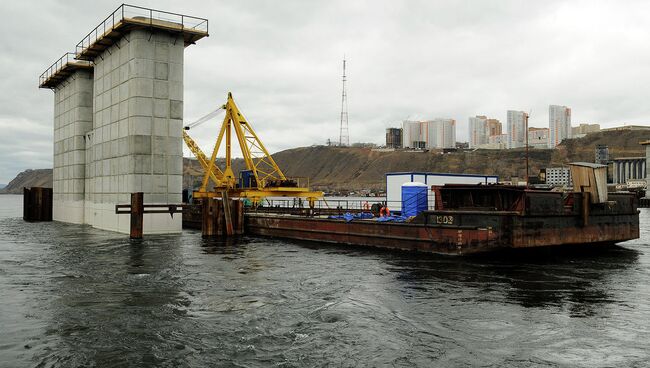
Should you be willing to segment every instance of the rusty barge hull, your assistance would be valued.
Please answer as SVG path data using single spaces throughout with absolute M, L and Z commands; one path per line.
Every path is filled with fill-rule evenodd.
M 354 220 L 350 222 L 332 219 L 282 214 L 248 213 L 245 222 L 247 234 L 395 249 L 433 253 L 461 255 L 508 249 L 535 248 L 554 246 L 575 246 L 586 247 L 616 243 L 639 238 L 639 220 L 638 201 L 633 193 L 610 193 L 607 202 L 595 203 L 589 193 L 579 192 L 566 193 L 534 190 L 497 185 L 491 186 L 447 185 L 443 187 L 432 187 L 436 199 L 435 210 L 424 211 L 406 223 L 379 222 L 374 220 Z
M 462 255 L 516 248 L 531 248 L 562 245 L 567 246 L 596 246 L 613 244 L 631 239 L 638 238 L 638 214 L 632 214 L 621 216 L 589 216 L 590 224 L 585 226 L 578 224 L 579 220 L 572 216 L 538 217 L 534 216 L 528 217 L 514 213 L 452 212 L 432 211 L 424 214 L 427 222 L 422 224 L 402 223 L 391 223 L 361 220 L 348 222 L 330 219 L 268 214 L 246 214 L 246 234 L 263 236 L 353 245 L 441 254 Z M 456 224 L 437 224 L 436 220 L 453 218 Z
M 447 185 L 443 187 L 432 187 L 435 197 L 435 210 L 424 210 L 406 222 L 383 222 L 372 219 L 346 221 L 326 217 L 327 212 L 319 213 L 320 209 L 296 208 L 248 208 L 244 215 L 244 233 L 252 235 L 390 249 L 454 255 L 464 255 L 508 249 L 537 248 L 555 246 L 570 246 L 581 249 L 619 243 L 639 237 L 639 221 L 638 200 L 633 193 L 609 193 L 607 201 L 595 203 L 588 192 L 558 192 L 534 190 L 499 185 L 487 186 L 457 185 Z M 206 207 L 197 206 L 184 210 L 184 226 L 202 228 L 200 219 L 205 220 Z M 222 221 L 217 221 L 217 234 L 224 234 Z M 211 216 L 221 220 L 224 214 L 216 214 Z

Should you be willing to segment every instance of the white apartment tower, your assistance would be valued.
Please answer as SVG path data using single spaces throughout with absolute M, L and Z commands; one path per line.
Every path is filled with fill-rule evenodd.
M 571 109 L 565 106 L 551 105 L 549 107 L 549 147 L 553 148 L 562 142 L 562 140 L 572 137 L 571 120 Z
M 406 148 L 424 148 L 428 149 L 441 148 L 451 148 L 455 147 L 456 137 L 456 127 L 454 119 L 437 119 L 426 121 L 403 121 L 403 146 Z
M 496 119 L 491 119 L 484 116 L 478 115 L 475 117 L 469 117 L 469 148 L 486 148 L 486 146 L 491 144 L 490 139 L 493 136 L 501 135 L 502 131 L 502 124 Z
M 489 134 L 488 130 L 487 121 L 488 120 L 486 116 L 478 116 L 474 117 L 469 117 L 469 147 L 474 148 L 480 145 L 484 145 L 488 143 Z
M 508 144 L 509 149 L 513 148 L 524 147 L 525 145 L 526 137 L 527 113 L 521 111 L 507 110 Z
M 423 126 L 422 122 L 418 121 L 414 121 L 404 120 L 402 128 L 402 139 L 404 148 L 419 148 L 419 142 L 423 141 L 423 131 L 422 133 Z
M 430 148 L 455 148 L 456 142 L 456 121 L 453 119 L 440 119 L 440 118 L 433 121 L 434 125 L 433 130 L 435 130 L 435 140 L 431 136 L 430 141 L 434 146 Z

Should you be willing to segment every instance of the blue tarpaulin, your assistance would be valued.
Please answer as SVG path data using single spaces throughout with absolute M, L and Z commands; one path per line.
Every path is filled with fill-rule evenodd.
M 365 219 L 371 219 L 375 216 L 368 212 L 364 212 L 362 213 L 353 214 L 351 213 L 346 213 L 342 215 L 331 215 L 327 218 L 332 219 L 344 219 L 347 223 L 354 220 Z M 390 216 L 384 216 L 376 218 L 375 221 L 380 222 L 404 222 L 408 221 L 410 217 L 406 216 L 401 216 L 394 215 Z
M 385 216 L 383 217 L 379 217 L 375 220 L 378 222 L 404 222 L 408 220 L 409 218 L 410 217 L 402 216 Z
M 347 213 L 346 213 L 342 215 L 332 215 L 327 218 L 334 219 L 343 219 L 347 222 L 349 222 L 355 219 L 369 219 L 373 218 L 373 217 L 372 213 L 367 212 L 364 212 L 355 214 Z

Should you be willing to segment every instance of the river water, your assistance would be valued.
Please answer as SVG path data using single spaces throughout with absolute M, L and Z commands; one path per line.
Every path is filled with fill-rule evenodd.
M 390 252 L 320 244 L 247 237 L 236 241 L 203 240 L 197 230 L 171 236 L 147 236 L 143 242 L 130 241 L 125 235 L 59 223 L 24 223 L 21 218 L 22 196 L 0 196 L 0 367 L 213 367 L 217 366 L 344 367 L 370 366 L 595 367 L 644 367 L 650 365 L 650 211 L 641 209 L 641 239 L 589 254 L 548 252 L 509 257 L 462 258 Z

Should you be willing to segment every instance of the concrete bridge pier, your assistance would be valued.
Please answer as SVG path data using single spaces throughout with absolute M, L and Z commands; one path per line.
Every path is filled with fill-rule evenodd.
M 181 203 L 182 181 L 183 72 L 184 48 L 207 36 L 208 25 L 205 19 L 123 4 L 77 45 L 76 52 L 66 54 L 41 75 L 39 87 L 54 89 L 55 99 L 54 138 L 54 183 L 53 218 L 58 221 L 89 224 L 101 229 L 130 233 L 130 219 L 116 214 L 116 204 L 129 203 L 132 192 L 143 192 L 145 204 L 177 204 Z M 182 216 L 157 213 L 148 213 L 143 230 L 144 234 L 181 232 Z

